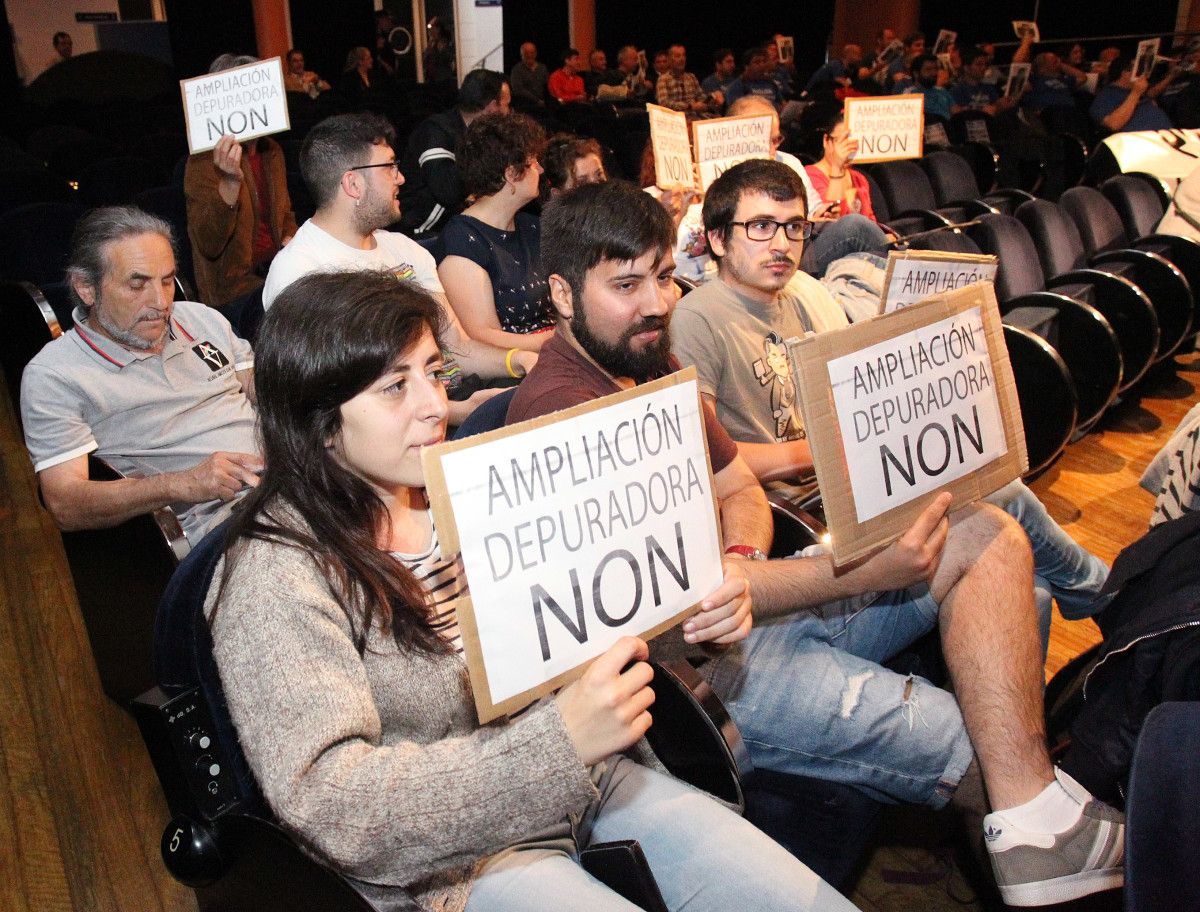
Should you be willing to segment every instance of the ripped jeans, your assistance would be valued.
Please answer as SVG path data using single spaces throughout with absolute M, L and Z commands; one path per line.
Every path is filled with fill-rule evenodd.
M 955 697 L 922 678 L 899 674 L 879 665 L 937 626 L 938 606 L 925 586 L 866 595 L 823 606 L 824 618 L 806 610 L 769 621 L 757 621 L 748 638 L 702 669 L 738 725 L 755 767 L 854 785 L 876 798 L 942 807 L 950 798 L 974 755 Z

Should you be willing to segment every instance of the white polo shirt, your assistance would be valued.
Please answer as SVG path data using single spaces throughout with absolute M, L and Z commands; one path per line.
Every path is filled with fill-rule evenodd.
M 25 368 L 21 386 L 21 411 L 27 445 L 36 473 L 95 451 L 123 475 L 141 477 L 190 469 L 218 451 L 257 453 L 255 410 L 243 392 L 235 372 L 253 367 L 253 355 L 248 343 L 238 337 L 222 315 L 201 303 L 176 301 L 163 351 L 157 354 L 129 350 L 90 328 L 83 308 L 75 308 L 75 328 L 45 346 Z M 228 506 L 219 500 L 203 504 L 172 504 L 189 539 L 195 541 L 228 514 Z

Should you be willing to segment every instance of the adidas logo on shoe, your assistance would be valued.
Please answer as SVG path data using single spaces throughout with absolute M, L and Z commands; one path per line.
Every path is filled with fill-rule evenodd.
M 1003 829 L 989 824 L 985 830 L 984 837 L 986 841 L 990 842 L 994 841 L 1003 835 Z

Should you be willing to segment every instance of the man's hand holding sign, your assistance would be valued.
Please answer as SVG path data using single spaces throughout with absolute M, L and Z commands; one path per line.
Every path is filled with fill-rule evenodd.
M 447 550 L 461 551 L 471 594 L 458 612 L 481 721 L 515 710 L 579 676 L 589 662 L 604 654 L 597 670 L 579 684 L 587 691 L 596 685 L 609 696 L 561 695 L 573 714 L 592 716 L 596 699 L 625 707 L 599 727 L 611 733 L 636 723 L 642 675 L 613 677 L 609 672 L 645 655 L 634 637 L 651 638 L 689 617 L 682 631 L 687 642 L 732 642 L 745 636 L 751 624 L 748 584 L 733 560 L 724 580 L 715 502 L 694 375 L 685 372 L 536 421 L 426 450 L 423 459 L 435 522 Z

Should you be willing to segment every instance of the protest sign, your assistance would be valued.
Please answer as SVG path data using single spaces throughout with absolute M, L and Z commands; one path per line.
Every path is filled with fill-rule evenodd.
M 625 634 L 649 638 L 675 625 L 722 582 L 721 548 L 714 492 L 695 370 L 690 368 L 663 379 L 528 422 L 423 450 L 422 459 L 434 520 L 443 554 L 461 553 L 469 590 L 456 608 L 477 709 L 481 723 L 516 710 L 578 677 L 590 662 Z
M 834 562 L 840 565 L 871 553 L 901 536 L 937 491 L 950 490 L 953 508 L 980 499 L 1022 474 L 1028 466 L 1020 409 L 992 283 L 977 283 L 851 326 L 789 342 L 804 419 L 826 513 Z
M 979 281 L 994 281 L 998 265 L 998 259 L 992 255 L 910 250 L 890 251 L 884 282 L 880 313 L 888 313 L 919 302 L 933 295 L 957 289 Z
M 982 117 L 973 117 L 963 121 L 968 142 L 975 142 L 990 146 L 992 143 L 986 120 Z
M 280 58 L 276 57 L 180 82 L 190 152 L 194 154 L 214 148 L 222 135 L 233 134 L 240 142 L 290 129 L 289 117 Z
M 655 162 L 656 186 L 663 190 L 678 189 L 693 189 L 695 184 L 690 143 L 686 116 L 681 112 L 653 104 L 646 103 Z
M 919 94 L 877 97 L 847 98 L 845 102 L 845 118 L 849 135 L 859 141 L 859 147 L 855 162 L 864 163 L 920 158 L 923 153 L 924 97 Z
M 947 148 L 951 144 L 944 124 L 936 121 L 925 126 L 923 137 L 924 145 L 936 148 Z
M 936 56 L 948 55 L 950 50 L 951 46 L 955 44 L 957 37 L 957 32 L 949 30 L 943 29 L 939 31 L 932 53 Z
M 1033 42 L 1037 44 L 1040 40 L 1040 35 L 1037 23 L 1033 21 L 1015 20 L 1011 22 L 1017 39 L 1024 39 L 1028 33 L 1031 37 Z
M 1019 97 L 1024 91 L 1031 72 L 1031 64 L 1025 63 L 1015 63 L 1010 65 L 1004 92 L 1004 97 Z
M 1160 38 L 1141 40 L 1137 46 L 1133 72 L 1133 78 L 1149 78 L 1160 48 Z
M 879 63 L 887 64 L 899 57 L 903 55 L 904 46 L 902 41 L 895 39 L 886 46 L 880 53 L 877 59 Z
M 706 192 L 713 181 L 729 168 L 743 161 L 754 158 L 767 159 L 771 157 L 770 141 L 772 130 L 772 117 L 767 115 L 752 117 L 736 117 L 693 121 L 692 127 L 695 155 L 698 166 L 701 188 Z
M 791 62 L 794 57 L 794 37 L 778 35 L 775 41 L 779 56 L 780 62 L 786 64 Z

